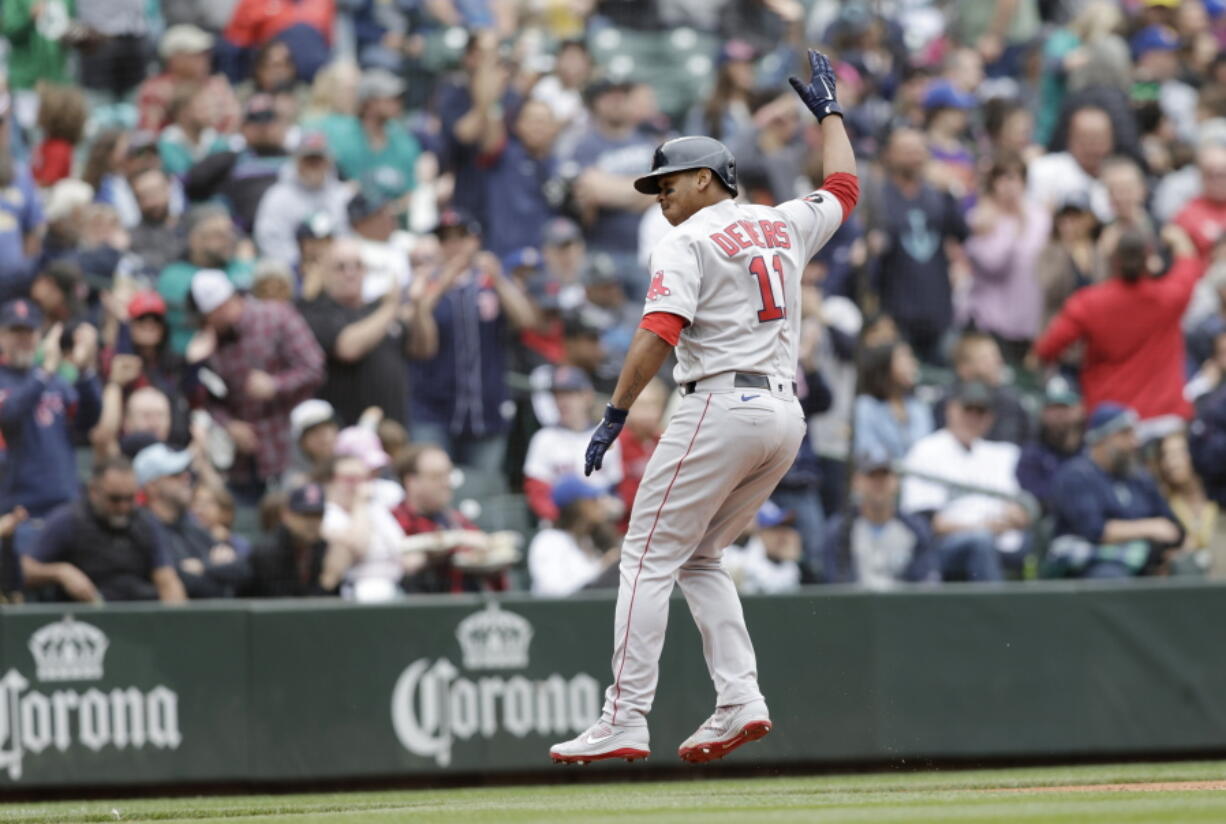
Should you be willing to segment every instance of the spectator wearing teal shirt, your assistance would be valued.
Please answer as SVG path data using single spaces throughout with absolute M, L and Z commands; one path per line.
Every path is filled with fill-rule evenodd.
M 186 259 L 174 262 L 163 269 L 157 281 L 157 290 L 167 304 L 166 320 L 170 330 L 172 350 L 183 355 L 195 330 L 189 322 L 187 307 L 187 297 L 193 276 L 201 269 L 217 269 L 224 272 L 237 289 L 246 291 L 250 286 L 252 275 L 251 261 L 235 258 L 236 238 L 232 220 L 224 207 L 207 205 L 198 207 L 189 214 Z
M 401 121 L 402 108 L 401 99 L 406 89 L 403 81 L 386 70 L 372 69 L 363 73 L 358 85 L 358 116 L 330 114 L 312 125 L 326 134 L 341 177 L 377 187 L 381 195 L 391 198 L 398 198 L 412 191 L 416 184 L 414 170 L 421 148 L 416 138 L 407 131 Z

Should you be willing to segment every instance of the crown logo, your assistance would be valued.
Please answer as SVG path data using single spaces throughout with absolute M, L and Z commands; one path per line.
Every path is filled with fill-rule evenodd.
M 496 602 L 490 602 L 486 608 L 462 620 L 457 627 L 456 636 L 460 644 L 465 668 L 471 670 L 494 669 L 513 669 L 527 666 L 529 659 L 529 648 L 533 632 L 532 627 L 528 620 L 517 614 L 503 611 Z
M 70 681 L 97 680 L 103 678 L 103 662 L 109 643 L 105 634 L 95 626 L 77 621 L 70 615 L 66 615 L 61 621 L 44 626 L 31 635 L 28 645 L 36 664 L 38 679 L 42 681 Z

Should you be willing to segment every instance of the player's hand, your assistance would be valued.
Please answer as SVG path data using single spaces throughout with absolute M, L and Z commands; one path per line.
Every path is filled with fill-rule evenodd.
M 843 111 L 836 98 L 836 84 L 834 70 L 828 58 L 824 54 L 809 48 L 808 53 L 811 75 L 808 84 L 795 77 L 789 77 L 789 82 L 808 108 L 820 122 L 826 117 L 833 114 L 843 116 Z
M 590 476 L 593 470 L 601 470 L 605 453 L 616 440 L 622 429 L 628 414 L 628 410 L 616 408 L 610 404 L 606 406 L 603 419 L 593 434 L 586 451 L 585 467 L 584 472 L 585 476 Z

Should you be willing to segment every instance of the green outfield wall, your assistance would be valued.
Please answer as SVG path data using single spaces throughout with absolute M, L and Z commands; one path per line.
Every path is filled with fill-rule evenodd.
M 597 716 L 609 670 L 613 601 L 603 595 L 560 601 L 511 596 L 495 600 L 454 596 L 390 606 L 360 606 L 329 601 L 223 602 L 190 606 L 12 607 L 0 608 L 0 788 L 212 782 L 272 782 L 550 769 L 546 747 L 583 729 Z M 795 596 L 746 599 L 746 613 L 758 652 L 761 681 L 777 725 L 772 736 L 727 758 L 725 764 L 839 763 L 924 758 L 1017 758 L 1226 753 L 1226 587 L 1206 584 L 1056 584 L 961 586 L 877 594 L 826 588 Z M 675 747 L 709 712 L 714 701 L 695 629 L 683 601 L 675 600 L 662 666 L 661 687 L 652 719 L 653 765 L 675 765 Z

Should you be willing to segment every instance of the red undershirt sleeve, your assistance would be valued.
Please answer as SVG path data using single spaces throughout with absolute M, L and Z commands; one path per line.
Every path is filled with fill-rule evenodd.
M 644 316 L 639 327 L 653 332 L 663 340 L 673 346 L 677 345 L 681 331 L 687 323 L 683 317 L 669 312 L 651 312 Z
M 820 188 L 833 194 L 839 202 L 843 209 L 843 221 L 847 220 L 858 201 L 859 191 L 858 176 L 844 172 L 837 172 L 826 177 Z

